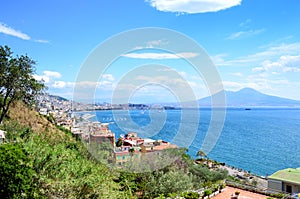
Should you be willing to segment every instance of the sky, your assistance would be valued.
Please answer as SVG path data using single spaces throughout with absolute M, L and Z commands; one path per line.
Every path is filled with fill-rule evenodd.
M 114 91 L 130 89 L 129 100 L 137 103 L 178 101 L 184 93 L 177 93 L 176 89 L 188 91 L 191 87 L 196 99 L 201 98 L 215 92 L 209 89 L 209 75 L 199 74 L 193 65 L 187 59 L 203 56 L 203 52 L 197 52 L 193 49 L 183 48 L 177 52 L 166 51 L 173 43 L 172 36 L 154 40 L 141 40 L 142 36 L 137 35 L 137 41 L 144 41 L 142 46 L 137 45 L 129 52 L 123 52 L 106 67 L 104 72 L 98 73 L 99 69 L 90 69 L 91 80 L 87 79 L 78 83 L 78 79 L 86 63 L 97 48 L 107 41 L 114 40 L 116 35 L 145 28 L 162 28 L 182 35 L 197 43 L 211 60 L 222 82 L 223 89 L 234 91 L 247 87 L 253 88 L 264 93 L 277 96 L 300 100 L 300 14 L 299 10 L 300 2 L 296 0 L 184 0 L 112 0 L 94 1 L 90 0 L 38 1 L 31 0 L 23 1 L 12 0 L 1 2 L 0 13 L 0 46 L 8 45 L 15 55 L 26 54 L 36 61 L 36 79 L 44 81 L 48 88 L 48 93 L 62 96 L 72 100 L 74 96 L 74 86 L 80 87 L 80 98 L 91 97 L 85 90 L 91 90 L 97 100 L 102 101 L 108 101 L 117 96 Z M 95 62 L 99 63 L 107 57 L 106 53 L 111 53 L 125 45 L 125 41 L 118 45 L 110 46 L 101 54 Z M 168 68 L 149 66 L 155 75 L 149 76 L 152 71 L 145 70 L 135 75 L 135 69 L 147 64 L 168 66 Z M 125 78 L 139 79 L 139 86 L 122 82 Z M 170 76 L 172 70 L 181 76 Z M 177 45 L 185 45 L 182 40 L 178 40 Z M 94 67 L 104 67 L 95 65 Z

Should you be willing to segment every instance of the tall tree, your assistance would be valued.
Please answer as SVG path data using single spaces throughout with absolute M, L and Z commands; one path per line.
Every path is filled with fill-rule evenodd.
M 34 69 L 35 62 L 26 55 L 23 55 L 14 57 L 13 54 L 8 46 L 0 46 L 0 125 L 7 114 L 10 106 L 14 102 L 20 100 L 26 104 L 31 105 L 35 102 L 36 96 L 44 90 L 45 86 L 42 82 L 37 81 L 34 77 L 35 71 L 35 67 Z

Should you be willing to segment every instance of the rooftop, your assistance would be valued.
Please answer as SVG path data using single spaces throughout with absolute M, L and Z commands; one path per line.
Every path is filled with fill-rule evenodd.
M 285 181 L 293 183 L 300 184 L 300 167 L 298 168 L 289 168 L 282 170 L 276 172 L 270 176 L 269 175 L 269 179 L 271 179 Z

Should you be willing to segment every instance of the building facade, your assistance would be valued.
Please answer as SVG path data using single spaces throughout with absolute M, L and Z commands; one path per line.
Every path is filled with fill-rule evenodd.
M 293 193 L 300 193 L 300 168 L 290 168 L 282 170 L 276 172 L 270 176 L 268 178 L 268 189 L 271 191 L 278 191 L 292 194 Z

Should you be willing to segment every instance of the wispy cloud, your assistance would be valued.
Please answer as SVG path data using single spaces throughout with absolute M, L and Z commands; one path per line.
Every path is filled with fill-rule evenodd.
M 51 86 L 51 87 L 55 88 L 60 89 L 68 87 L 73 87 L 74 85 L 74 83 L 72 82 L 58 81 L 54 81 Z
M 57 79 L 62 77 L 62 76 L 59 72 L 53 71 L 44 71 L 42 75 L 34 75 L 34 78 L 39 81 L 45 81 L 43 82 L 48 83 L 52 81 L 52 79 Z
M 242 0 L 225 0 L 227 1 L 221 0 L 169 0 L 146 0 L 146 2 L 149 2 L 151 6 L 156 8 L 157 10 L 165 12 L 185 13 L 192 14 L 198 13 L 215 12 L 233 7 L 241 4 Z
M 234 73 L 229 73 L 229 75 L 237 77 L 243 77 L 243 74 L 240 72 L 236 72 Z
M 115 77 L 111 74 L 103 74 L 102 77 L 104 80 L 113 81 L 115 80 Z
M 189 52 L 185 52 L 181 53 L 177 53 L 175 54 L 169 53 L 131 53 L 121 55 L 124 57 L 139 59 L 175 59 L 188 58 L 192 58 L 198 56 L 198 54 L 197 53 Z
M 278 72 L 300 72 L 300 55 L 293 56 L 289 55 L 285 55 L 287 56 L 281 56 L 279 59 L 279 60 L 273 62 L 269 60 L 264 61 L 260 67 L 256 67 L 252 69 L 253 72 L 257 72 L 261 73 L 266 72 L 274 72 L 274 74 L 278 74 Z
M 4 33 L 3 34 L 19 38 L 25 40 L 32 40 L 30 36 L 29 35 L 22 32 L 13 28 L 8 26 L 8 25 L 5 24 L 0 22 L 0 33 Z M 39 43 L 49 43 L 49 41 L 41 39 L 35 39 L 32 41 Z
M 37 39 L 33 41 L 40 43 L 45 43 L 46 44 L 51 42 L 47 41 L 49 40 Z
M 85 92 L 89 92 L 91 88 L 92 89 L 94 90 L 96 88 L 102 90 L 111 90 L 114 88 L 115 84 L 115 77 L 111 74 L 103 74 L 100 81 L 87 81 L 71 82 L 59 80 L 56 79 L 62 78 L 61 77 L 60 73 L 52 71 L 44 71 L 42 75 L 35 78 L 41 80 L 42 78 L 50 89 L 54 88 L 55 89 L 72 89 L 75 87 L 78 89 L 82 90 Z M 44 80 L 46 79 L 47 81 Z
M 149 41 L 144 44 L 145 45 L 140 46 L 136 46 L 135 49 L 140 50 L 140 49 L 155 48 L 159 48 L 168 44 L 168 41 L 164 40 L 151 40 L 153 41 Z
M 233 33 L 227 37 L 227 39 L 232 40 L 239 39 L 241 38 L 248 37 L 252 36 L 257 35 L 265 31 L 265 29 L 259 29 L 255 30 L 241 31 Z
M 294 56 L 299 54 L 300 48 L 300 42 L 297 43 L 283 44 L 282 44 L 274 46 L 271 46 L 264 50 L 256 53 L 234 59 L 228 59 L 229 55 L 227 54 L 221 54 L 213 56 L 212 57 L 213 60 L 217 66 L 245 66 L 256 65 L 261 63 L 266 60 L 274 60 L 278 59 L 282 56 L 290 55 Z
M 21 31 L 16 30 L 10 27 L 5 24 L 0 22 L 0 33 L 1 33 L 12 36 L 25 40 L 30 40 L 30 36 L 26 34 L 21 32 Z
M 298 90 L 300 84 L 297 78 L 295 78 L 300 72 L 300 43 L 292 43 L 290 44 L 282 44 L 268 47 L 263 51 L 259 52 L 235 59 L 228 60 L 229 55 L 225 56 L 219 55 L 223 59 L 219 59 L 219 65 L 228 66 L 235 66 L 231 69 L 237 69 L 228 74 L 224 79 L 223 84 L 227 90 L 237 90 L 246 87 L 250 87 L 265 93 L 295 99 L 300 99 L 300 96 Z M 233 81 L 233 75 L 240 76 L 242 73 L 243 77 Z M 222 64 L 220 60 L 224 62 Z M 246 67 L 243 69 L 240 67 Z
M 240 27 L 248 27 L 249 25 L 252 21 L 251 19 L 248 19 L 244 21 L 239 24 Z

